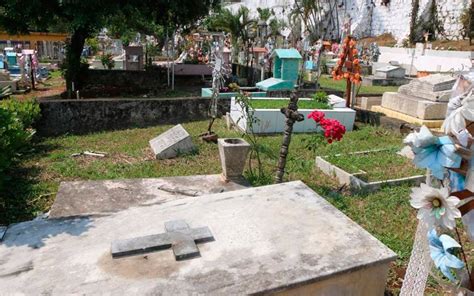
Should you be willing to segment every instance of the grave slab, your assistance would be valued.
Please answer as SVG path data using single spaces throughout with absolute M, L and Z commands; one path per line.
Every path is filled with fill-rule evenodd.
M 181 124 L 179 124 L 161 134 L 155 138 L 149 141 L 151 147 L 157 159 L 164 159 L 173 158 L 181 154 L 190 153 L 196 149 L 188 132 L 183 128 Z
M 99 181 L 83 181 L 61 182 L 56 198 L 49 215 L 50 218 L 57 218 L 86 215 L 104 215 L 120 211 L 133 206 L 158 204 L 173 200 L 191 196 L 200 196 L 205 194 L 232 191 L 250 187 L 249 183 L 243 178 L 235 178 L 227 182 L 223 181 L 221 175 L 199 175 L 195 176 L 188 176 L 142 179 L 103 180 Z
M 89 218 L 37 220 L 11 225 L 0 248 L 0 285 L 4 293 L 61 295 L 68 294 L 99 294 L 224 295 L 260 294 L 281 292 L 287 294 L 316 293 L 322 295 L 383 295 L 390 262 L 397 258 L 393 252 L 304 184 L 298 181 L 294 182 L 203 196 L 199 198 L 190 197 L 161 204 L 131 208 L 106 217 Z M 112 259 L 110 243 L 115 240 L 166 232 L 163 223 L 181 218 L 194 227 L 208 226 L 216 241 L 199 245 L 201 256 L 192 260 L 176 261 L 171 250 L 150 253 L 146 255 Z
M 420 88 L 414 85 L 408 84 L 409 85 L 404 85 L 400 86 L 398 92 L 405 95 L 410 96 L 416 97 L 436 102 L 445 102 L 445 103 L 449 102 L 450 97 L 452 92 L 451 90 L 441 91 L 437 91 L 435 92 Z
M 447 108 L 447 104 L 442 102 L 436 102 L 416 97 L 404 95 L 404 94 L 392 92 L 385 92 L 382 98 L 382 102 L 381 106 L 384 108 L 390 109 L 410 116 L 425 120 L 436 120 L 445 118 Z

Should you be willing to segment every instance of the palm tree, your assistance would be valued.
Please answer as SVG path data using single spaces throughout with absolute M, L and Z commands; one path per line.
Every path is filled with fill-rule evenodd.
M 233 59 L 235 59 L 238 54 L 240 48 L 239 41 L 246 49 L 250 40 L 250 31 L 255 30 L 256 20 L 250 16 L 249 10 L 246 6 L 241 6 L 235 15 L 232 11 L 228 9 L 221 10 L 211 17 L 210 23 L 209 27 L 215 30 L 221 30 L 227 32 L 231 34 L 231 40 L 233 48 Z

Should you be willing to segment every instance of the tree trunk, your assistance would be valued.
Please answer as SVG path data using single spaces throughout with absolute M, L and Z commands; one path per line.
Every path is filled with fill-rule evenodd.
M 67 90 L 70 95 L 71 91 L 75 91 L 80 88 L 79 77 L 81 70 L 81 56 L 85 41 L 88 36 L 88 30 L 85 28 L 79 28 L 74 31 L 71 37 L 70 42 L 67 47 L 66 58 L 66 76 L 65 74 Z

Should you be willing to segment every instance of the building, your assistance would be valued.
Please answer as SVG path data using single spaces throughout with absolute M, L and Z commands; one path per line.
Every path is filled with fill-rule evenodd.
M 56 61 L 61 61 L 64 57 L 64 46 L 70 34 L 62 33 L 31 32 L 30 34 L 18 35 L 11 35 L 4 32 L 0 32 L 0 50 L 3 50 L 8 47 L 13 47 L 19 51 L 22 49 L 34 49 L 38 52 L 38 57 L 44 59 L 48 59 Z

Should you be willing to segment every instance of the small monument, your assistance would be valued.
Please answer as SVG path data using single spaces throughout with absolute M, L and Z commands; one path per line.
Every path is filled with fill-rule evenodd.
M 385 109 L 391 110 L 391 114 L 399 117 L 408 116 L 408 119 L 412 118 L 420 120 L 438 120 L 440 126 L 446 115 L 447 107 L 452 88 L 456 80 L 455 77 L 448 75 L 435 74 L 428 76 L 412 80 L 409 84 L 401 86 L 397 92 L 384 92 L 381 107 L 375 106 L 371 110 L 387 113 Z
M 376 86 L 398 86 L 402 85 L 407 84 L 410 80 L 405 77 L 406 70 L 399 66 L 393 65 L 390 65 L 375 69 L 375 75 L 364 78 L 362 82 L 363 85 Z
M 299 75 L 300 65 L 302 61 L 302 57 L 296 49 L 293 48 L 289 49 L 277 49 L 272 53 L 273 63 L 273 77 L 257 83 L 256 87 L 264 91 L 274 91 L 293 90 L 297 84 Z
M 176 125 L 176 126 L 161 134 L 157 137 L 149 141 L 151 147 L 157 159 L 164 159 L 173 158 L 181 154 L 186 154 L 195 151 L 196 149 L 188 132 L 183 128 L 181 124 Z
M 125 70 L 133 70 L 138 71 L 143 70 L 144 64 L 144 58 L 143 47 L 141 46 L 126 46 L 124 47 L 125 51 Z

